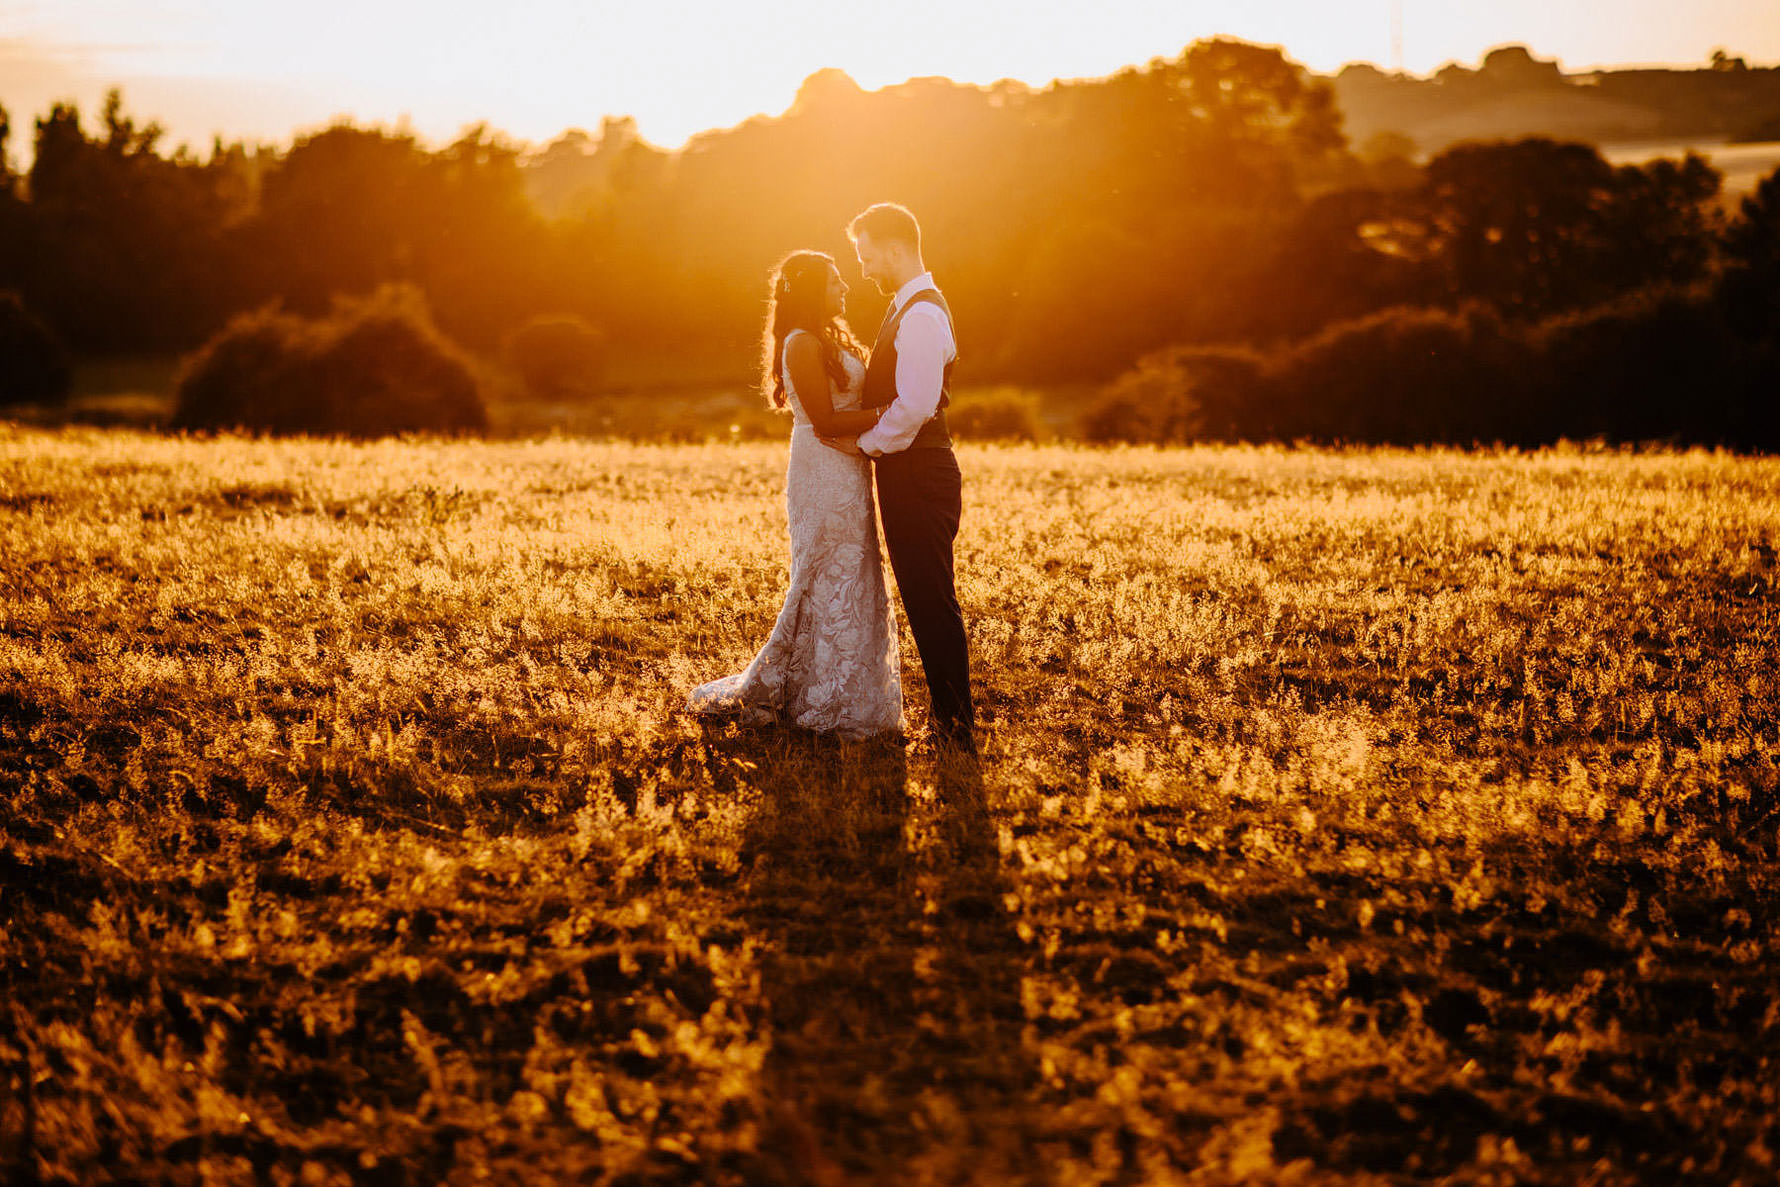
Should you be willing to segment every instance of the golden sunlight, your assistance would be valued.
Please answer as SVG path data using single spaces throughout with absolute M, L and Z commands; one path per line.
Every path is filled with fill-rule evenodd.
M 253 0 L 0 0 L 0 1182 L 910 1184 L 1772 1182 L 1780 1147 L 1780 66 L 1777 0 L 1069 0 Z
M 1344 7 L 1339 20 L 1312 0 L 1209 0 L 1160 6 L 1148 0 L 1112 0 L 1087 17 L 1073 4 L 986 0 L 961 5 L 935 0 L 887 4 L 790 0 L 770 8 L 703 0 L 627 5 L 528 0 L 497 6 L 453 0 L 427 5 L 339 0 L 248 5 L 202 0 L 171 6 L 138 0 L 61 0 L 10 6 L 0 30 L 0 101 L 15 111 L 36 111 L 55 99 L 74 98 L 91 108 L 108 85 L 121 85 L 179 138 L 203 145 L 213 133 L 275 141 L 340 114 L 372 122 L 404 122 L 436 141 L 480 121 L 524 139 L 545 141 L 570 126 L 595 126 L 604 114 L 634 114 L 645 138 L 670 147 L 699 132 L 788 107 L 802 78 L 822 68 L 841 68 L 867 89 L 934 74 L 982 84 L 1009 77 L 1040 86 L 1055 78 L 1095 76 L 1178 52 L 1192 40 L 1222 34 L 1283 47 L 1292 58 L 1322 72 L 1363 60 L 1425 73 L 1453 60 L 1473 62 L 1494 45 L 1515 40 L 1575 67 L 1633 61 L 1703 62 L 1716 46 L 1758 61 L 1780 59 L 1780 9 L 1762 0 L 1720 0 L 1678 7 L 1658 0 L 1609 0 L 1561 5 L 1515 0 L 1484 7 L 1447 0 L 1367 0 Z

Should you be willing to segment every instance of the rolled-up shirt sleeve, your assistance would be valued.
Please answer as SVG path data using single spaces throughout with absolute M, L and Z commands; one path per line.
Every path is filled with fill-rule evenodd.
M 870 455 L 900 452 L 908 448 L 923 425 L 935 415 L 942 391 L 945 365 L 954 359 L 956 349 L 944 314 L 933 304 L 924 302 L 907 311 L 897 329 L 895 344 L 897 356 L 895 400 L 887 407 L 876 425 L 858 437 L 859 449 Z

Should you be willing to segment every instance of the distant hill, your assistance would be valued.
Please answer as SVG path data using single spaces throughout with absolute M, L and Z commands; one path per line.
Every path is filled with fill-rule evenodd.
M 1385 72 L 1370 64 L 1348 65 L 1332 80 L 1352 144 L 1363 150 L 1374 137 L 1408 136 L 1419 153 L 1434 153 L 1458 141 L 1543 135 L 1603 144 L 1780 141 L 1780 68 L 1750 67 L 1740 59 L 1717 55 L 1710 66 L 1697 69 L 1620 69 L 1566 75 L 1555 61 L 1538 59 L 1525 46 L 1511 45 L 1491 51 L 1476 70 L 1451 64 L 1429 78 Z

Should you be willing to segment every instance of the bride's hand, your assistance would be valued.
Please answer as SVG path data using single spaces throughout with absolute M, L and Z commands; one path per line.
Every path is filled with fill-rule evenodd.
M 853 456 L 863 457 L 865 453 L 857 446 L 857 438 L 853 436 L 847 437 L 819 437 L 820 441 L 825 445 L 838 451 Z

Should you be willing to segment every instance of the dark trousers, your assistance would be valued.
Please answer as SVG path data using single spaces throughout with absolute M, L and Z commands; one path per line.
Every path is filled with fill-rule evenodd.
M 952 449 L 921 447 L 879 457 L 874 464 L 877 494 L 887 551 L 929 688 L 936 733 L 969 748 L 974 715 L 969 684 L 968 641 L 955 591 L 953 547 L 961 515 L 961 475 Z

